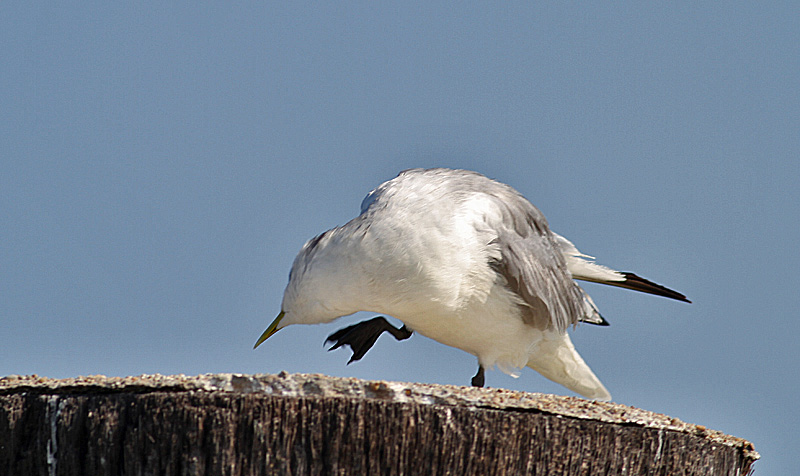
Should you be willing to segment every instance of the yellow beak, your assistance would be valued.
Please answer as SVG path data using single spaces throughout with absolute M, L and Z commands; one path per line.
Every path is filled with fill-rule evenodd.
M 275 319 L 269 326 L 262 334 L 254 346 L 254 350 L 256 348 L 279 330 L 278 325 L 286 313 L 282 310 Z

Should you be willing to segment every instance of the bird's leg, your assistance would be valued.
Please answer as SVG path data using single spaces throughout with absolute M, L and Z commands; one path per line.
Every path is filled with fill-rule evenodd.
M 483 387 L 485 383 L 484 368 L 479 364 L 478 370 L 475 376 L 471 380 L 471 385 L 474 387 Z
M 348 344 L 353 352 L 348 364 L 361 359 L 369 349 L 373 346 L 380 335 L 384 332 L 388 332 L 398 341 L 407 339 L 412 335 L 412 331 L 404 325 L 399 329 L 391 325 L 382 315 L 375 318 L 357 323 L 339 330 L 326 338 L 326 343 L 335 343 L 329 350 L 333 350 Z

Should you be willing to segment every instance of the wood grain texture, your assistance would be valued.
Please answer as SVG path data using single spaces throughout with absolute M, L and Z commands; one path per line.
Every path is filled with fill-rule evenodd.
M 329 475 L 360 474 L 411 475 L 482 475 L 551 474 L 572 475 L 637 474 L 660 475 L 746 475 L 758 456 L 747 442 L 734 438 L 725 439 L 694 425 L 686 432 L 672 418 L 675 428 L 624 421 L 613 422 L 538 409 L 526 405 L 504 406 L 470 397 L 471 405 L 442 397 L 417 400 L 426 396 L 412 384 L 393 384 L 314 376 L 283 376 L 292 383 L 280 383 L 281 376 L 253 377 L 277 381 L 269 392 L 244 378 L 239 384 L 193 385 L 123 385 L 107 387 L 95 385 L 5 385 L 0 382 L 0 474 L 29 475 Z M 601 413 L 608 413 L 608 405 L 556 396 L 563 405 L 601 405 Z M 455 397 L 462 387 L 442 387 Z M 353 392 L 330 390 L 344 381 L 340 388 L 352 388 Z M 467 393 L 482 396 L 480 391 L 464 388 Z M 489 398 L 493 389 L 483 391 Z

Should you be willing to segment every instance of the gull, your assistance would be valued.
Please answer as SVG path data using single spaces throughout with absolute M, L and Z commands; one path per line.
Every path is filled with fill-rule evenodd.
M 362 202 L 360 215 L 344 225 L 328 230 L 306 242 L 294 260 L 279 314 L 258 339 L 254 348 L 288 325 L 327 323 L 362 310 L 392 316 L 405 324 L 399 330 L 380 317 L 342 329 L 328 338 L 335 346 L 350 345 L 354 352 L 352 360 L 359 360 L 385 330 L 401 341 L 415 332 L 449 346 L 459 348 L 477 357 L 478 369 L 470 384 L 483 387 L 485 369 L 496 368 L 515 377 L 526 366 L 588 399 L 611 400 L 610 394 L 575 349 L 567 331 L 581 322 L 608 326 L 590 297 L 574 280 L 590 281 L 691 302 L 682 294 L 628 272 L 619 272 L 595 263 L 592 257 L 581 253 L 569 240 L 551 231 L 543 214 L 514 188 L 471 171 L 437 168 L 407 170 L 371 191 Z

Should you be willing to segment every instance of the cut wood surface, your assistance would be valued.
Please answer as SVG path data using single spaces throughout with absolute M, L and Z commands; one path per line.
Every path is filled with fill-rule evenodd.
M 501 475 L 534 474 L 585 475 L 747 475 L 758 455 L 748 441 L 655 413 L 618 404 L 500 389 L 375 381 L 284 373 L 276 375 L 211 374 L 191 377 L 151 375 L 120 378 L 97 376 L 58 380 L 32 376 L 0 377 L 0 475 L 270 475 L 274 474 Z

